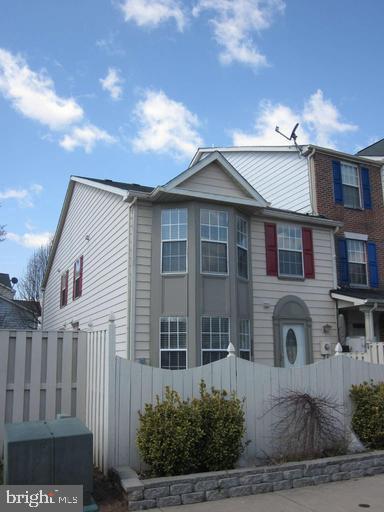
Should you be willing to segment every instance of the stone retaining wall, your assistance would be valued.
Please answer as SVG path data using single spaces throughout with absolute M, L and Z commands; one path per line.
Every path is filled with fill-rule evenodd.
M 128 497 L 130 511 L 210 501 L 233 497 L 277 491 L 338 481 L 384 473 L 384 451 L 377 451 L 367 453 L 334 457 L 279 465 L 237 469 L 233 470 L 140 480 L 130 468 L 119 468 L 118 473 L 123 487 Z

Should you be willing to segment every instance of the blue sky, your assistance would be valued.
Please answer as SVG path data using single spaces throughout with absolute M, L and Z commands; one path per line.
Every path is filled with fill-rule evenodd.
M 381 1 L 322 0 L 314 3 L 304 0 L 67 0 L 63 2 L 47 0 L 1 0 L 0 14 L 0 224 L 6 224 L 8 239 L 0 244 L 0 270 L 20 277 L 32 250 L 54 232 L 70 174 L 76 174 L 153 185 L 165 182 L 186 167 L 198 145 L 284 144 L 273 131 L 276 124 L 287 131 L 299 120 L 299 143 L 311 142 L 353 152 L 384 136 L 383 71 L 380 58 L 384 36 L 382 28 L 384 5 Z

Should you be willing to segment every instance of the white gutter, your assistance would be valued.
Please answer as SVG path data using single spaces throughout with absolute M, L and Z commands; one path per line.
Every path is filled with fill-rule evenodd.
M 255 214 L 257 216 L 265 217 L 274 219 L 289 220 L 294 222 L 305 223 L 309 224 L 318 225 L 330 228 L 338 228 L 342 226 L 342 222 L 332 220 L 303 214 L 299 214 L 294 212 L 288 212 L 280 210 L 274 209 L 265 208 Z

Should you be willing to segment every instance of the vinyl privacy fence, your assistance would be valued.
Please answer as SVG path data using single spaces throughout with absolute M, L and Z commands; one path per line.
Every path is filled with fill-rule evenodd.
M 277 449 L 273 435 L 273 428 L 278 412 L 271 412 L 272 399 L 281 396 L 288 390 L 306 392 L 313 395 L 329 397 L 338 403 L 342 412 L 345 429 L 349 429 L 352 405 L 349 395 L 351 386 L 366 381 L 384 381 L 384 365 L 367 363 L 342 355 L 336 356 L 299 368 L 274 368 L 243 360 L 233 356 L 201 367 L 174 371 L 160 369 L 140 364 L 115 356 L 113 321 L 103 334 L 93 333 L 89 335 L 88 352 L 88 364 L 90 380 L 87 414 L 88 424 L 94 433 L 94 447 L 95 461 L 105 472 L 109 467 L 127 465 L 139 471 L 143 466 L 136 445 L 136 437 L 139 420 L 138 411 L 143 411 L 146 403 L 156 403 L 156 396 L 163 397 L 167 385 L 175 390 L 185 399 L 199 396 L 199 386 L 202 378 L 208 386 L 235 392 L 244 402 L 247 446 L 244 457 L 250 464 L 255 458 L 275 454 Z
M 380 342 L 378 343 L 370 343 L 367 348 L 366 352 L 352 352 L 348 354 L 351 358 L 362 361 L 379 364 L 384 364 L 384 343 Z
M 76 416 L 85 422 L 86 378 L 86 333 L 78 332 L 12 331 L 0 330 L 0 456 L 2 451 L 5 423 L 15 423 L 24 421 L 47 420 L 53 419 L 59 414 Z

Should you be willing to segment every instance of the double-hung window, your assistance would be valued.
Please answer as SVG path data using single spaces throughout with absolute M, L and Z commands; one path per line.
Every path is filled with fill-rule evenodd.
M 239 356 L 244 359 L 251 360 L 251 328 L 249 319 L 243 319 L 239 321 Z
M 174 370 L 187 368 L 187 321 L 185 317 L 162 317 L 160 320 L 160 364 L 161 368 Z
M 239 276 L 248 280 L 248 222 L 244 219 L 240 217 L 237 217 L 237 256 L 238 276 Z
M 201 270 L 203 273 L 228 274 L 228 213 L 223 211 L 202 209 L 200 213 L 201 256 Z
M 280 224 L 277 228 L 278 256 L 279 268 L 279 276 L 299 277 L 303 277 L 303 253 L 302 230 L 299 226 L 284 224 Z
M 60 284 L 60 307 L 63 307 L 67 305 L 68 299 L 68 289 L 69 271 L 67 270 L 66 272 L 61 275 Z
M 357 209 L 361 207 L 360 194 L 360 184 L 359 171 L 357 166 L 352 164 L 341 162 L 341 173 L 343 194 L 344 202 L 344 206 Z
M 202 365 L 207 364 L 218 360 L 224 358 L 228 355 L 227 349 L 229 344 L 230 334 L 229 330 L 230 326 L 229 318 L 221 317 L 203 317 L 202 320 L 201 334 L 202 346 Z
M 187 243 L 188 221 L 188 213 L 186 208 L 162 209 L 161 216 L 161 234 L 162 246 L 161 269 L 162 273 L 183 273 L 187 271 Z
M 365 241 L 358 240 L 352 239 L 348 239 L 347 242 L 348 266 L 348 271 L 350 284 L 355 285 L 367 285 L 367 266 L 366 243 Z
M 79 297 L 81 297 L 82 293 L 83 279 L 83 256 L 82 256 L 76 260 L 74 264 L 73 286 L 73 299 L 75 299 Z

